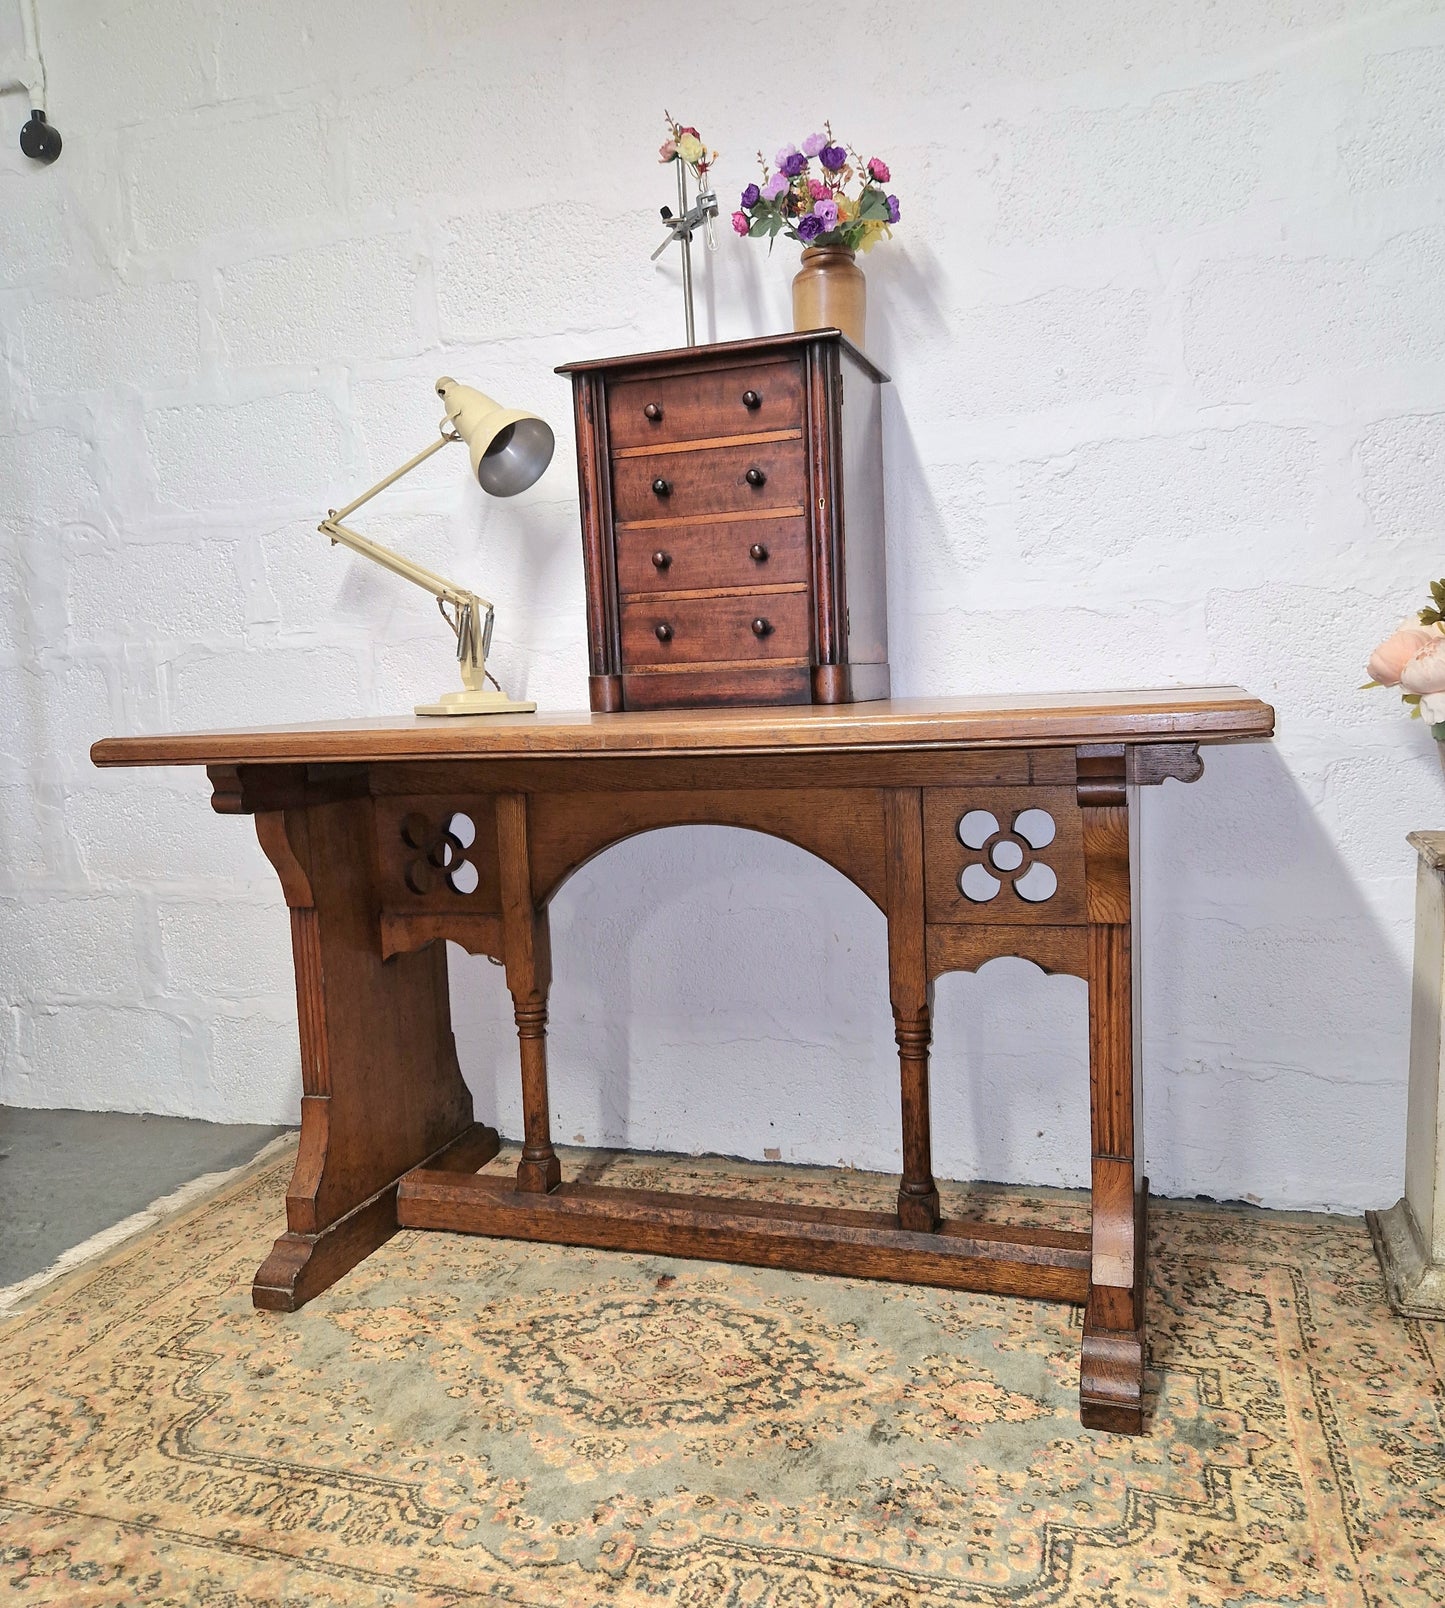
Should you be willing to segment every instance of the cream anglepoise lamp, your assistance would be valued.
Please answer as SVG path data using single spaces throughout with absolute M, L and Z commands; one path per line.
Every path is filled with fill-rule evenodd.
M 505 498 L 529 488 L 547 468 L 554 451 L 554 434 L 544 420 L 525 411 L 508 410 L 476 390 L 445 376 L 435 384 L 446 414 L 440 426 L 440 438 L 344 508 L 330 511 L 318 528 L 321 533 L 431 592 L 457 639 L 457 653 L 463 688 L 443 693 L 436 703 L 415 706 L 416 715 L 435 716 L 533 712 L 536 703 L 510 700 L 499 690 L 487 690 L 486 660 L 493 628 L 493 603 L 344 526 L 344 519 L 450 442 L 462 442 L 468 447 L 472 472 L 484 491 Z

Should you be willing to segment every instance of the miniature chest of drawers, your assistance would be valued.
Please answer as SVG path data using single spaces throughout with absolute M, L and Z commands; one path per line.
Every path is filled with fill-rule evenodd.
M 593 710 L 863 701 L 888 697 L 880 387 L 888 378 L 836 330 L 822 330 L 564 365 L 574 392 Z

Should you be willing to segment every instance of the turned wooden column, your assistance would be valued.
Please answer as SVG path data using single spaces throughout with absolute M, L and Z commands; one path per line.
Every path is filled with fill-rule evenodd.
M 898 1202 L 900 1226 L 929 1233 L 936 1229 L 940 1215 L 939 1198 L 932 1172 L 929 1079 L 932 990 L 927 968 L 925 934 L 923 808 L 920 789 L 895 789 L 884 793 L 884 843 L 887 886 L 890 1000 L 899 1055 L 903 1167 Z
M 528 833 L 528 799 L 521 793 L 502 793 L 496 799 L 500 883 L 505 968 L 519 1040 L 524 1118 L 524 1143 L 517 1176 L 518 1189 L 545 1194 L 560 1183 L 560 1163 L 551 1142 L 546 1047 L 547 1007 L 551 976 L 550 930 L 545 908 L 538 908 L 533 895 Z
M 1418 851 L 1411 1026 L 1406 1131 L 1404 1196 L 1388 1211 L 1366 1214 L 1385 1277 L 1387 1294 L 1393 1309 L 1405 1316 L 1445 1321 L 1445 832 L 1411 833 L 1407 841 Z

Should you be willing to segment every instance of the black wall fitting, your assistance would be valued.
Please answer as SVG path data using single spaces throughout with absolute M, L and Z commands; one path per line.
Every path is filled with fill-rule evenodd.
M 59 157 L 62 147 L 62 140 L 58 130 L 48 123 L 43 109 L 32 109 L 30 120 L 23 125 L 20 135 L 20 147 L 24 155 L 44 164 L 52 163 Z

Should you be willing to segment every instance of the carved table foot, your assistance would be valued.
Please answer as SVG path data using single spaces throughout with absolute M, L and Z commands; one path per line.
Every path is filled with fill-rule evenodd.
M 1144 1180 L 1137 1194 L 1135 1225 L 1136 1259 L 1133 1290 L 1095 1284 L 1091 1289 L 1085 1311 L 1080 1377 L 1080 1419 L 1084 1428 L 1136 1435 L 1144 1433 L 1143 1388 L 1145 1357 L 1144 1292 L 1148 1186 Z
M 253 1306 L 265 1310 L 292 1312 L 329 1287 L 389 1239 L 398 1229 L 396 1202 L 399 1177 L 334 1222 L 317 1233 L 283 1233 L 257 1272 L 252 1287 Z M 498 1130 L 478 1123 L 422 1164 L 432 1169 L 456 1172 L 475 1172 L 499 1152 Z

